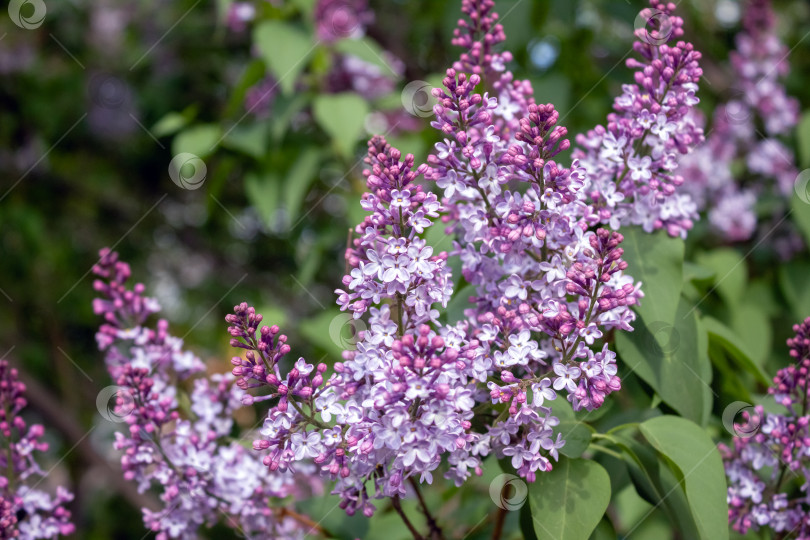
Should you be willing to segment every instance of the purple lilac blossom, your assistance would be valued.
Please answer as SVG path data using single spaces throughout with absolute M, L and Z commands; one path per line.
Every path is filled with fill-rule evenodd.
M 551 470 L 552 462 L 538 450 L 549 450 L 556 460 L 556 448 L 552 441 L 553 428 L 558 422 L 545 404 L 563 391 L 576 410 L 598 408 L 607 394 L 621 388 L 613 352 L 595 343 L 611 327 L 629 331 L 635 316 L 629 307 L 642 296 L 630 277 L 622 274 L 627 265 L 621 258 L 621 234 L 603 229 L 589 230 L 598 223 L 582 192 L 586 173 L 576 160 L 567 169 L 551 159 L 569 146 L 565 128 L 556 125 L 558 114 L 552 105 L 535 105 L 529 82 L 515 80 L 502 64 L 508 53 L 495 54 L 491 49 L 506 37 L 492 12 L 493 1 L 465 1 L 461 6 L 472 22 L 459 25 L 454 42 L 462 45 L 475 44 L 447 74 L 443 89 L 434 90 L 436 119 L 431 125 L 447 137 L 427 160 L 431 167 L 425 175 L 444 190 L 445 220 L 457 237 L 454 254 L 461 256 L 463 277 L 477 289 L 473 307 L 465 311 L 466 320 L 442 331 L 460 343 L 461 356 L 468 364 L 469 376 L 488 388 L 492 404 L 506 404 L 505 414 L 494 421 L 481 438 L 500 456 L 510 456 L 518 474 L 532 481 L 537 471 Z M 494 93 L 477 94 L 474 89 L 483 82 L 491 85 Z
M 746 8 L 742 31 L 736 36 L 736 50 L 731 53 L 731 72 L 735 80 L 730 100 L 716 108 L 706 143 L 684 158 L 677 171 L 687 179 L 684 189 L 691 194 L 699 210 L 707 210 L 710 226 L 722 239 L 732 242 L 745 241 L 753 237 L 757 230 L 756 201 L 770 193 L 783 200 L 791 195 L 797 172 L 793 153 L 779 138 L 790 133 L 797 123 L 799 116 L 798 100 L 788 96 L 781 81 L 789 71 L 787 47 L 781 42 L 776 32 L 776 20 L 769 0 L 750 0 Z M 776 242 L 788 247 L 787 256 L 795 249 L 789 247 L 792 230 L 777 236 Z M 702 126 L 706 123 L 701 115 L 693 115 L 695 123 Z M 742 173 L 732 174 L 736 163 L 740 165 Z M 764 133 L 756 126 L 762 124 Z
M 614 112 L 609 115 L 606 124 L 576 137 L 577 147 L 573 153 L 587 173 L 583 191 L 590 198 L 593 211 L 600 222 L 616 229 L 623 225 L 640 225 L 648 232 L 664 228 L 669 235 L 685 238 L 698 215 L 695 202 L 683 188 L 684 178 L 677 170 L 678 160 L 703 141 L 703 131 L 690 114 L 700 100 L 696 96 L 702 71 L 698 64 L 701 54 L 689 43 L 674 40 L 683 35 L 683 20 L 674 14 L 675 4 L 650 1 L 651 7 L 641 11 L 644 20 L 662 22 L 657 32 L 643 27 L 636 30 L 637 39 L 633 46 L 642 59 L 628 59 L 627 66 L 634 70 L 635 84 L 623 84 L 623 94 L 614 100 Z
M 63 486 L 57 486 L 55 497 L 36 487 L 41 481 L 32 482 L 32 479 L 42 479 L 48 475 L 37 464 L 34 453 L 48 451 L 48 444 L 41 440 L 44 434 L 44 427 L 38 424 L 28 425 L 20 414 L 27 404 L 24 395 L 26 388 L 18 379 L 18 372 L 5 360 L 0 360 L 0 515 L 0 539 L 15 538 L 26 540 L 53 538 L 72 534 L 76 528 L 71 522 L 71 513 L 63 506 L 74 498 Z
M 757 406 L 754 413 L 746 419 L 747 423 L 761 422 L 758 432 L 751 436 L 735 436 L 731 449 L 723 443 L 719 445 L 728 479 L 729 522 L 735 531 L 745 535 L 749 530 L 769 529 L 779 538 L 789 536 L 798 540 L 810 540 L 810 496 L 807 491 L 810 484 L 810 416 L 808 412 L 808 374 L 810 370 L 810 317 L 793 328 L 795 336 L 787 341 L 794 364 L 779 370 L 769 391 L 777 405 L 785 408 L 785 414 L 765 413 L 762 406 Z
M 204 362 L 184 348 L 182 340 L 169 334 L 167 321 L 160 319 L 154 329 L 146 325 L 148 318 L 161 309 L 156 300 L 143 296 L 144 287 L 141 283 L 127 289 L 130 272 L 129 265 L 118 260 L 117 254 L 104 248 L 93 272 L 100 277 L 93 286 L 102 297 L 94 300 L 94 311 L 106 320 L 96 335 L 99 347 L 105 354 L 108 370 L 118 388 L 114 413 L 126 423 L 127 429 L 117 432 L 114 447 L 120 451 L 124 478 L 137 483 L 140 492 L 159 487 L 162 507 L 158 510 L 142 509 L 146 528 L 158 533 L 157 538 L 196 539 L 198 529 L 220 521 L 224 514 L 226 524 L 253 538 L 303 538 L 306 530 L 293 512 L 278 505 L 278 498 L 301 494 L 294 477 L 267 473 L 256 455 L 231 437 L 234 426 L 232 414 L 242 403 L 244 395 L 230 374 L 206 375 Z M 183 388 L 189 388 L 187 411 L 181 405 Z
M 463 0 L 462 9 L 469 19 L 460 21 L 453 42 L 467 49 L 434 94 L 438 100 L 432 125 L 446 137 L 426 163 L 415 167 L 413 155 L 403 156 L 380 136 L 370 140 L 365 173 L 368 190 L 360 203 L 370 215 L 358 226 L 346 256 L 349 269 L 336 303 L 356 319 L 368 316 L 367 330 L 359 332 L 356 350 L 347 350 L 329 377 L 326 365 L 283 359 L 292 350 L 278 326 L 262 326 L 263 317 L 243 302 L 227 318 L 232 345 L 245 353 L 231 361 L 241 389 L 267 388 L 244 398 L 246 402 L 273 401 L 259 439 L 253 442 L 270 471 L 294 469 L 313 460 L 333 481 L 347 513 L 374 513 L 373 499 L 406 495 L 405 482 L 432 483 L 434 471 L 446 460 L 444 475 L 460 486 L 473 473 L 482 474 L 482 459 L 491 453 L 509 457 L 518 474 L 533 482 L 538 472 L 551 470 L 563 441 L 547 403 L 563 393 L 577 410 L 600 407 L 608 393 L 621 389 L 614 353 L 600 340 L 608 329 L 630 331 L 635 316 L 630 308 L 643 296 L 621 260 L 623 235 L 598 226 L 601 222 L 617 227 L 622 223 L 606 209 L 627 197 L 662 218 L 649 229 L 666 227 L 671 234 L 685 234 L 692 221 L 664 215 L 654 205 L 668 202 L 680 180 L 670 174 L 674 152 L 685 152 L 701 135 L 683 116 L 694 105 L 699 56 L 689 44 L 636 46 L 650 66 L 636 62 L 638 87 L 626 87 L 626 96 L 639 102 L 617 104 L 624 116 L 613 115 L 602 134 L 625 131 L 651 155 L 619 150 L 629 162 L 613 172 L 619 175 L 634 171 L 620 193 L 588 178 L 589 171 L 576 160 L 567 168 L 551 159 L 570 146 L 553 105 L 535 105 L 530 83 L 516 80 L 504 67 L 511 54 L 493 50 L 505 37 L 491 0 Z M 446 253 L 436 253 L 420 236 L 440 218 L 457 237 L 452 253 L 461 257 L 463 277 L 477 289 L 463 321 L 442 325 L 440 315 L 454 291 Z M 416 182 L 422 175 L 443 190 L 442 202 Z M 653 115 L 649 138 L 629 111 Z M 484 80 L 494 91 L 482 95 L 474 91 Z M 673 16 L 675 38 L 681 34 L 681 20 Z M 671 13 L 672 6 L 654 5 Z

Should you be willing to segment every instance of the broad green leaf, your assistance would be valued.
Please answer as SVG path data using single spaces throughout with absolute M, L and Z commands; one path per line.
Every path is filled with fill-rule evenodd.
M 702 428 L 683 418 L 672 416 L 662 416 L 644 422 L 640 425 L 640 429 L 646 440 L 655 447 L 657 451 L 668 458 L 677 467 L 688 502 L 699 531 L 701 540 L 721 540 L 728 539 L 728 524 L 727 485 L 722 460 L 715 444 Z
M 174 156 L 181 153 L 190 153 L 195 155 L 200 158 L 204 158 L 212 153 L 218 144 L 222 134 L 221 126 L 214 124 L 198 124 L 185 129 L 175 136 L 172 143 L 172 152 Z
M 320 95 L 315 98 L 313 105 L 314 116 L 318 123 L 331 138 L 340 152 L 350 160 L 353 156 L 358 140 L 363 133 L 365 118 L 369 111 L 368 103 L 356 93 L 343 93 L 331 95 Z
M 731 311 L 730 326 L 746 346 L 752 360 L 760 366 L 764 365 L 770 354 L 772 341 L 772 331 L 768 317 L 758 306 L 746 303 L 737 307 Z
M 692 304 L 682 299 L 679 303 L 673 326 L 658 322 L 649 325 L 642 317 L 633 322 L 634 331 L 616 333 L 616 345 L 623 361 L 627 365 L 654 389 L 667 404 L 683 416 L 701 424 L 707 420 L 711 407 L 711 367 L 708 355 L 708 340 L 704 329 L 698 325 L 697 313 Z
M 712 270 L 716 273 L 712 291 L 716 291 L 729 306 L 736 306 L 743 297 L 748 277 L 747 267 L 743 259 L 738 252 L 730 248 L 723 248 L 700 254 L 697 258 L 697 263 Z
M 609 519 L 605 516 L 600 522 L 597 527 L 594 531 L 589 540 L 616 540 L 617 536 L 612 524 Z
M 582 421 L 577 419 L 571 405 L 567 400 L 557 399 L 550 403 L 552 410 L 552 414 L 560 420 L 559 425 L 555 427 L 554 439 L 558 432 L 567 443 L 558 451 L 562 454 L 570 458 L 579 458 L 587 448 L 591 441 L 591 435 L 594 431 L 592 427 Z
M 674 322 L 681 292 L 683 271 L 684 244 L 681 239 L 669 237 L 663 230 L 652 234 L 644 232 L 640 227 L 629 227 L 624 234 L 624 240 L 621 245 L 624 250 L 624 258 L 628 264 L 626 273 L 632 276 L 635 281 L 640 281 L 644 297 L 634 309 L 650 324 L 659 323 L 672 326 Z
M 277 20 L 265 20 L 255 27 L 253 33 L 253 40 L 261 57 L 278 82 L 284 94 L 290 94 L 294 88 L 298 74 L 306 67 L 308 59 L 314 49 L 312 38 L 307 32 L 290 23 Z
M 307 15 L 311 15 L 314 10 L 314 7 L 316 3 L 316 0 L 293 0 L 293 3 L 297 5 L 300 10 Z
M 791 207 L 791 218 L 802 233 L 804 237 L 806 246 L 810 246 L 810 168 L 800 175 L 800 183 L 798 183 L 796 188 L 800 193 L 793 193 L 790 203 Z
M 519 522 L 522 535 L 524 540 L 539 540 L 535 533 L 530 504 L 524 504 L 520 510 Z
M 810 310 L 810 263 L 797 260 L 780 266 L 779 271 L 779 280 L 780 286 L 785 297 L 792 310 L 793 316 L 797 323 L 808 316 L 808 310 Z
M 264 77 L 266 72 L 264 61 L 255 59 L 247 65 L 238 81 L 229 92 L 229 97 L 224 117 L 244 116 L 246 112 L 244 104 L 247 91 Z
M 797 133 L 800 167 L 805 168 L 810 167 L 810 110 L 804 112 L 797 127 Z
M 356 349 L 357 337 L 357 332 L 365 330 L 367 325 L 361 320 L 354 320 L 350 313 L 340 312 L 337 307 L 325 309 L 317 315 L 301 321 L 299 327 L 301 334 L 317 346 L 329 354 L 328 364 L 340 360 L 342 351 Z
M 671 526 L 678 529 L 682 538 L 697 538 L 697 526 L 691 514 L 685 493 L 678 487 L 678 481 L 673 473 L 659 458 L 658 454 L 648 445 L 631 438 L 620 435 L 614 435 L 614 441 L 623 453 L 630 477 L 639 496 L 653 507 L 658 508 L 666 515 Z M 649 516 L 649 510 L 629 522 L 627 526 L 628 530 L 640 529 Z
M 754 362 L 751 357 L 747 352 L 747 346 L 739 336 L 732 330 L 716 319 L 706 316 L 701 319 L 701 323 L 707 331 L 709 336 L 710 344 L 717 344 L 729 353 L 731 357 L 735 360 L 738 366 L 755 376 L 762 384 L 769 385 L 771 381 L 760 365 Z
M 313 182 L 316 178 L 321 157 L 321 152 L 318 148 L 310 146 L 304 149 L 297 157 L 295 162 L 285 176 L 283 181 L 284 203 L 287 213 L 288 222 L 291 227 L 296 223 L 304 198 Z
M 273 230 L 277 228 L 280 186 L 278 178 L 275 174 L 259 175 L 255 173 L 250 173 L 245 178 L 245 190 L 248 200 L 268 227 Z
M 150 131 L 154 136 L 159 138 L 174 134 L 175 133 L 186 126 L 192 119 L 192 115 L 188 115 L 183 113 L 171 112 L 165 115 L 156 123 L 152 127 Z
M 469 296 L 475 296 L 475 287 L 469 284 L 456 291 L 451 299 L 448 303 L 447 309 L 445 311 L 447 324 L 454 324 L 464 319 L 464 310 L 472 307 L 469 301 Z
M 685 260 L 683 268 L 684 276 L 684 281 L 705 281 L 710 280 L 715 277 L 716 271 L 710 268 L 705 267 Z
M 260 121 L 259 123 L 239 124 L 231 128 L 225 137 L 222 144 L 226 147 L 249 155 L 257 159 L 261 159 L 267 151 L 268 145 L 268 125 Z
M 604 468 L 596 462 L 587 460 L 566 458 L 561 456 L 560 461 L 554 465 L 552 471 L 537 475 L 537 480 L 529 486 L 529 499 L 535 532 L 540 539 L 571 540 L 587 540 L 598 525 L 610 501 L 610 479 Z

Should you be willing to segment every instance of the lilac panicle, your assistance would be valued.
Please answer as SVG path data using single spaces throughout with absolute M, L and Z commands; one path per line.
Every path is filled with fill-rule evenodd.
M 121 452 L 121 464 L 126 479 L 137 483 L 139 492 L 157 488 L 160 494 L 161 509 L 143 509 L 145 525 L 161 538 L 196 538 L 200 527 L 209 526 L 226 516 L 225 524 L 253 538 L 302 538 L 306 530 L 290 510 L 278 506 L 277 499 L 300 493 L 294 478 L 268 474 L 255 454 L 230 438 L 234 425 L 232 414 L 242 403 L 244 394 L 231 375 L 205 375 L 205 364 L 190 351 L 184 350 L 182 340 L 169 334 L 167 321 L 161 319 L 153 329 L 147 326 L 147 318 L 161 309 L 156 301 L 143 295 L 145 288 L 141 283 L 128 288 L 130 269 L 114 252 L 104 249 L 93 272 L 100 278 L 93 285 L 102 297 L 94 301 L 94 310 L 106 320 L 96 335 L 115 385 L 113 417 L 125 422 L 127 429 L 117 432 L 114 447 Z M 187 410 L 181 406 L 183 388 L 189 389 Z
M 72 534 L 76 528 L 71 522 L 71 513 L 63 506 L 73 500 L 73 495 L 62 486 L 57 487 L 55 497 L 36 487 L 42 480 L 33 483 L 32 479 L 44 479 L 48 474 L 40 468 L 35 459 L 34 452 L 47 452 L 48 444 L 41 440 L 44 434 L 43 426 L 36 424 L 28 426 L 20 414 L 27 404 L 24 395 L 26 388 L 18 379 L 18 372 L 5 360 L 0 360 L 0 539 L 15 538 L 26 540 L 53 538 Z
M 588 181 L 584 188 L 591 201 L 600 222 L 616 229 L 623 225 L 640 225 L 648 232 L 663 228 L 672 236 L 685 237 L 698 215 L 695 203 L 682 188 L 685 180 L 676 170 L 679 159 L 703 141 L 703 130 L 696 125 L 690 113 L 700 100 L 696 96 L 702 71 L 698 63 L 702 55 L 689 43 L 675 40 L 683 35 L 683 20 L 674 14 L 675 4 L 651 0 L 650 7 L 641 12 L 642 20 L 647 20 L 647 25 L 636 30 L 636 40 L 633 46 L 640 59 L 628 58 L 627 65 L 634 70 L 635 84 L 624 84 L 622 95 L 614 100 L 614 112 L 607 117 L 607 124 L 577 136 L 577 147 L 574 153 L 588 173 Z M 647 28 L 657 23 L 658 29 Z
M 795 336 L 787 341 L 794 364 L 779 370 L 769 391 L 776 403 L 787 409 L 784 414 L 765 413 L 761 405 L 746 417 L 746 429 L 733 439 L 733 446 L 719 445 L 728 479 L 729 522 L 735 531 L 745 535 L 749 530 L 770 529 L 776 538 L 789 533 L 791 538 L 810 540 L 810 501 L 807 496 L 810 482 L 810 415 L 808 410 L 810 361 L 810 316 L 800 324 L 794 325 Z
M 453 42 L 468 49 L 447 73 L 442 89 L 435 89 L 435 118 L 431 124 L 445 139 L 421 166 L 377 136 L 371 139 L 364 173 L 368 189 L 360 203 L 369 214 L 356 228 L 346 255 L 348 269 L 336 303 L 357 322 L 357 341 L 329 375 L 327 365 L 285 359 L 292 347 L 276 325 L 263 325 L 263 317 L 244 302 L 226 317 L 233 345 L 243 353 L 232 360 L 238 387 L 252 390 L 245 402 L 269 401 L 271 406 L 255 448 L 270 471 L 294 471 L 313 461 L 333 481 L 347 513 L 374 513 L 374 499 L 407 495 L 407 482 L 432 483 L 434 471 L 445 462 L 444 475 L 460 485 L 473 473 L 482 474 L 482 460 L 491 453 L 509 457 L 518 473 L 530 481 L 552 467 L 564 442 L 548 403 L 562 393 L 576 410 L 601 407 L 607 395 L 622 388 L 614 354 L 601 339 L 608 330 L 630 331 L 635 316 L 630 308 L 642 295 L 622 259 L 622 235 L 598 225 L 615 223 L 604 212 L 604 201 L 619 202 L 624 195 L 589 179 L 587 169 L 576 159 L 567 167 L 555 161 L 570 145 L 553 105 L 536 105 L 530 85 L 504 69 L 510 53 L 494 50 L 504 37 L 491 1 L 463 1 L 464 20 L 459 23 Z M 692 102 L 699 55 L 687 43 L 639 50 L 652 65 L 640 71 L 671 83 L 672 90 L 655 89 L 662 104 L 644 106 L 677 124 L 674 131 L 664 123 L 668 143 L 644 142 L 651 150 L 682 150 L 700 136 L 681 119 Z M 439 307 L 445 307 L 454 290 L 446 253 L 435 253 L 421 235 L 439 219 L 456 238 L 452 253 L 461 257 L 463 275 L 476 291 L 462 321 L 441 322 Z M 678 183 L 664 172 L 650 185 L 670 196 L 666 183 Z M 442 203 L 418 181 L 422 175 L 442 189 Z M 641 76 L 639 83 L 647 92 L 654 84 Z M 483 80 L 493 92 L 477 92 Z M 630 121 L 610 120 L 630 130 Z

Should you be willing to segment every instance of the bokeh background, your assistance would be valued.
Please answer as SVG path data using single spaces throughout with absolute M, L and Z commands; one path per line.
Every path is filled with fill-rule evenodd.
M 314 0 L 276 0 L 232 3 L 228 0 L 44 0 L 46 15 L 26 30 L 0 11 L 0 354 L 20 368 L 29 387 L 31 416 L 49 426 L 51 452 L 45 464 L 55 479 L 73 487 L 77 496 L 72 506 L 81 538 L 141 538 L 144 532 L 137 506 L 141 496 L 118 476 L 119 465 L 110 445 L 113 427 L 99 416 L 95 401 L 100 389 L 110 384 L 93 336 L 99 322 L 91 310 L 92 277 L 88 274 L 102 246 L 114 246 L 133 266 L 133 273 L 160 301 L 173 330 L 217 372 L 229 369 L 228 338 L 222 318 L 235 303 L 249 299 L 270 320 L 284 328 L 298 356 L 338 358 L 343 328 L 335 328 L 334 288 L 339 288 L 348 228 L 363 217 L 357 200 L 364 189 L 361 158 L 369 135 L 385 132 L 393 144 L 423 160 L 435 140 L 421 92 L 436 84 L 459 51 L 449 43 L 461 1 L 372 0 L 362 26 L 317 28 Z M 637 0 L 498 0 L 516 77 L 531 80 L 538 101 L 554 103 L 572 135 L 602 123 L 621 84 L 630 80 L 622 59 L 631 51 L 633 23 L 642 3 Z M 732 80 L 726 61 L 739 25 L 741 5 L 733 0 L 682 0 L 687 36 L 704 54 L 703 109 L 727 97 Z M 787 91 L 810 108 L 810 4 L 803 0 L 775 1 L 781 37 L 791 51 Z M 204 180 L 194 185 L 177 185 L 168 173 L 171 160 L 183 152 L 200 157 L 179 171 L 187 178 L 204 169 Z M 807 136 L 787 141 L 808 168 Z M 767 330 L 761 348 L 785 341 Z

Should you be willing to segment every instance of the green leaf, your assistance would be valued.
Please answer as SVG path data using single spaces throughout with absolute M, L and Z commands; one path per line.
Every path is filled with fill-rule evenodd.
M 594 531 L 589 540 L 616 540 L 617 536 L 616 532 L 613 527 L 609 519 L 605 516 L 600 522 L 597 527 Z
M 175 112 L 170 112 L 165 115 L 157 122 L 153 125 L 150 131 L 157 138 L 168 136 L 173 134 L 186 126 L 193 118 L 196 112 L 193 108 L 190 108 L 181 113 Z
M 587 540 L 598 525 L 610 501 L 610 480 L 608 474 L 602 466 L 593 461 L 562 457 L 550 472 L 537 475 L 537 480 L 529 486 L 529 496 L 532 518 L 537 537 L 541 539 L 552 538 L 558 540 Z
M 448 303 L 447 309 L 445 311 L 447 324 L 454 324 L 464 319 L 464 310 L 472 307 L 472 305 L 469 301 L 469 296 L 475 296 L 476 292 L 475 286 L 468 284 L 456 291 L 451 299 Z
M 289 226 L 295 224 L 303 201 L 312 183 L 316 179 L 321 157 L 321 151 L 315 147 L 306 147 L 298 156 L 290 169 L 285 176 L 284 183 L 284 200 Z
M 246 111 L 244 108 L 245 97 L 249 89 L 265 77 L 266 69 L 264 62 L 258 59 L 255 59 L 247 65 L 238 81 L 229 92 L 229 97 L 224 115 L 225 117 L 242 116 Z
M 770 354 L 772 341 L 772 331 L 768 317 L 758 306 L 746 303 L 737 307 L 731 311 L 730 326 L 741 339 L 745 345 L 753 361 L 762 367 Z
M 793 221 L 802 233 L 804 237 L 806 245 L 810 246 L 810 168 L 801 174 L 796 188 L 801 193 L 803 189 L 803 198 L 800 198 L 799 193 L 794 192 L 790 201 L 791 211 L 791 217 Z
M 736 306 L 743 297 L 748 277 L 747 268 L 743 259 L 738 252 L 730 248 L 723 248 L 700 254 L 697 258 L 697 263 L 712 270 L 716 273 L 714 289 L 729 306 Z
M 278 20 L 265 20 L 255 27 L 253 33 L 253 41 L 258 49 L 261 57 L 278 82 L 283 92 L 289 95 L 293 90 L 298 74 L 306 67 L 308 59 L 314 49 L 311 36 L 304 30 L 292 24 Z
M 797 128 L 797 138 L 799 154 L 799 161 L 802 168 L 810 167 L 810 110 L 803 112 Z
M 257 159 L 261 159 L 267 151 L 268 145 L 268 127 L 266 123 L 260 122 L 249 124 L 240 124 L 233 127 L 227 134 L 223 142 L 223 146 L 244 153 Z
M 697 313 L 692 304 L 681 298 L 674 321 L 674 326 L 658 322 L 649 324 L 641 317 L 633 323 L 634 332 L 617 332 L 616 345 L 623 361 L 658 393 L 663 401 L 682 415 L 700 424 L 706 423 L 711 407 L 712 396 L 709 384 L 711 380 L 711 367 L 708 355 L 708 339 L 704 329 L 698 324 Z
M 198 124 L 185 129 L 176 135 L 172 143 L 172 152 L 175 156 L 180 153 L 190 153 L 195 155 L 201 159 L 211 154 L 218 144 L 223 132 L 218 124 Z
M 683 268 L 684 274 L 684 281 L 708 281 L 715 277 L 717 271 L 685 260 Z
M 663 230 L 652 234 L 644 232 L 640 227 L 629 227 L 624 234 L 624 240 L 621 245 L 624 250 L 624 258 L 628 264 L 626 273 L 642 283 L 641 287 L 644 294 L 640 304 L 633 308 L 649 323 L 661 323 L 673 326 L 682 287 L 684 244 L 681 239 L 668 236 Z
M 721 322 L 709 316 L 706 316 L 701 319 L 701 323 L 708 333 L 710 342 L 710 345 L 718 345 L 728 352 L 741 368 L 755 376 L 763 385 L 769 385 L 771 381 L 760 365 L 753 361 L 750 355 L 746 352 L 747 346 L 739 336 Z
M 587 448 L 591 441 L 591 434 L 595 431 L 592 427 L 582 421 L 577 419 L 570 403 L 565 400 L 558 399 L 551 402 L 552 414 L 558 418 L 560 422 L 556 427 L 554 437 L 556 437 L 556 433 L 560 433 L 566 442 L 564 446 L 558 451 L 569 458 L 579 458 Z
M 678 486 L 677 480 L 671 470 L 661 462 L 657 453 L 647 444 L 625 436 L 614 435 L 613 440 L 622 450 L 629 474 L 639 496 L 653 506 L 661 509 L 666 515 L 670 524 L 681 532 L 681 538 L 697 538 L 697 526 L 691 514 L 685 494 Z M 631 523 L 634 530 L 646 521 L 646 512 L 641 516 L 636 516 Z
M 780 286 L 785 297 L 792 310 L 793 316 L 797 323 L 807 317 L 810 304 L 810 262 L 796 260 L 779 267 L 779 280 Z
M 355 349 L 357 340 L 356 333 L 366 329 L 365 323 L 360 320 L 355 321 L 350 313 L 340 312 L 336 307 L 326 309 L 317 315 L 301 321 L 299 327 L 301 334 L 321 349 L 329 353 L 329 363 L 340 360 L 343 350 Z
M 645 438 L 655 447 L 657 451 L 668 458 L 677 467 L 691 511 L 696 523 L 702 540 L 721 540 L 728 539 L 728 524 L 727 485 L 722 460 L 715 444 L 702 428 L 685 419 L 673 416 L 662 416 L 644 422 L 640 425 L 640 429 Z
M 343 93 L 331 95 L 320 95 L 315 98 L 313 105 L 314 116 L 318 123 L 331 138 L 338 149 L 344 156 L 350 159 L 354 156 L 354 150 L 360 137 L 364 131 L 365 118 L 369 111 L 368 103 L 356 93 Z
M 279 204 L 279 196 L 280 188 L 278 178 L 275 174 L 266 174 L 261 176 L 255 173 L 249 173 L 245 178 L 245 189 L 246 195 L 251 205 L 255 208 L 267 227 L 274 231 L 277 227 L 277 212 Z

